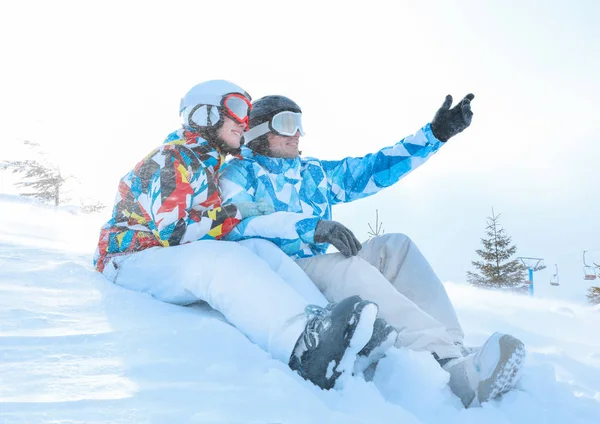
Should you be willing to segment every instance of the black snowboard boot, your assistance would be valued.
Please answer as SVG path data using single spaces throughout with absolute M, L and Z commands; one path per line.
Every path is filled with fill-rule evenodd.
M 356 358 L 356 354 L 363 349 L 371 337 L 378 309 L 375 303 L 363 300 L 358 296 L 352 296 L 325 308 L 309 305 L 305 311 L 309 319 L 303 332 L 297 342 L 289 362 L 290 368 L 296 371 L 305 379 L 326 390 L 333 388 L 337 379 L 343 374 L 351 373 Z
M 389 324 L 382 318 L 377 318 L 375 321 L 372 337 L 363 349 L 358 353 L 356 361 L 354 365 L 354 375 L 363 375 L 366 381 L 371 381 L 379 360 L 385 356 L 385 352 L 395 344 L 398 333 L 397 329 Z

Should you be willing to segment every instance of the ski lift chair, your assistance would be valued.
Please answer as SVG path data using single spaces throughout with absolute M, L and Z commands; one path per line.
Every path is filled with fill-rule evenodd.
M 586 259 L 585 256 L 587 251 L 585 249 L 583 252 L 583 260 L 584 268 L 583 266 L 584 274 L 584 279 L 587 280 L 595 280 L 597 276 L 596 275 L 596 271 L 593 266 L 591 266 L 586 263 Z
M 596 277 L 596 273 L 593 267 L 589 266 L 584 266 L 584 279 L 587 280 L 595 280 L 597 276 Z

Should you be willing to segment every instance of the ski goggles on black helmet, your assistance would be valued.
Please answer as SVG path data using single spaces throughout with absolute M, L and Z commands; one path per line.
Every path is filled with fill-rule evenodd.
M 258 125 L 255 127 L 247 131 L 244 135 L 246 142 L 248 142 L 268 133 L 268 132 L 272 132 L 278 135 L 292 137 L 298 132 L 299 132 L 301 136 L 305 135 L 301 120 L 302 114 L 298 112 L 284 111 L 275 115 L 268 121 Z
M 239 123 L 245 123 L 246 129 L 248 131 L 249 123 L 249 114 L 252 108 L 251 101 L 239 93 L 232 93 L 223 97 L 221 104 L 225 114 Z

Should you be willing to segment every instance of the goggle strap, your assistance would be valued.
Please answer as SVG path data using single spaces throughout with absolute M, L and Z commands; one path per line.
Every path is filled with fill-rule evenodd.
M 247 143 L 257 138 L 270 132 L 269 124 L 269 120 L 251 129 L 244 133 L 244 138 L 246 142 Z

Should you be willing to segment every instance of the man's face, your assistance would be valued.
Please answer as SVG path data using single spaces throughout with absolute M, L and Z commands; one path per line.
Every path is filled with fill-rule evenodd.
M 300 132 L 296 130 L 296 134 L 292 136 L 283 136 L 272 133 L 267 134 L 267 136 L 271 157 L 282 158 L 287 158 L 289 159 L 299 157 L 299 144 Z

